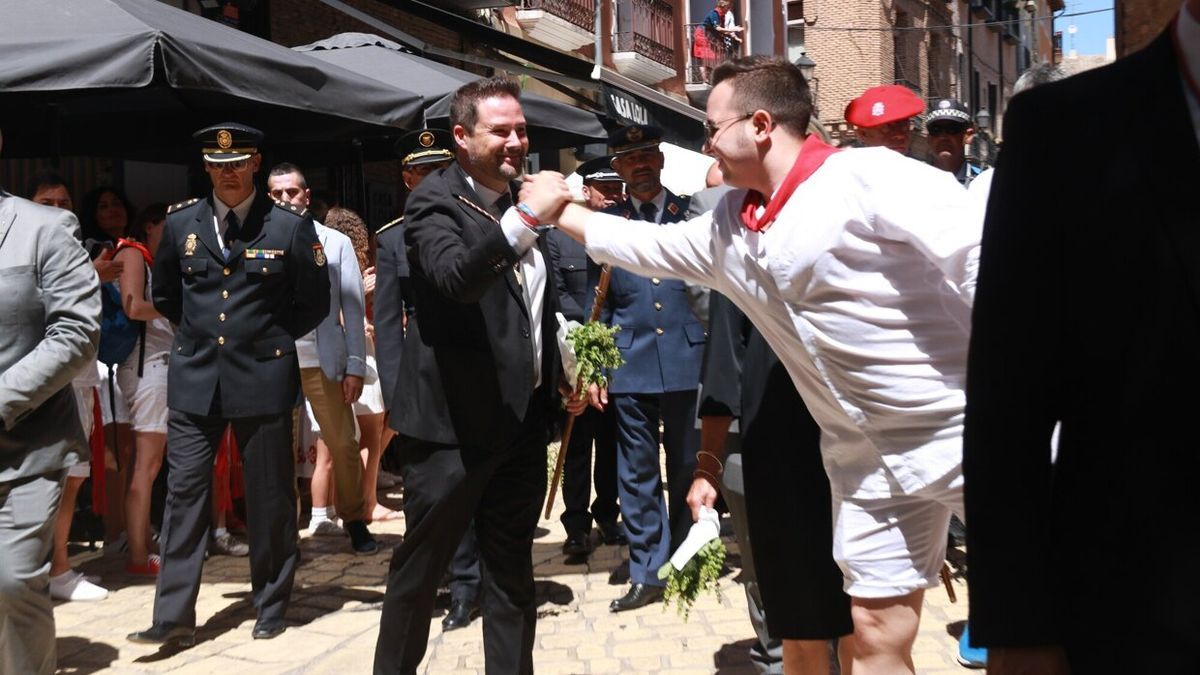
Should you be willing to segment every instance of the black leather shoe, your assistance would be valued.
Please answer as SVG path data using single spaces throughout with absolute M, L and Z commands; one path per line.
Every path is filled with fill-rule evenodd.
M 356 555 L 374 555 L 378 550 L 378 543 L 368 530 L 364 521 L 358 520 L 345 522 L 345 528 L 350 537 L 351 541 L 352 547 Z
M 623 528 L 614 521 L 609 523 L 598 523 L 597 525 L 600 531 L 602 542 L 606 545 L 628 545 L 628 540 L 624 532 Z
M 189 647 L 195 644 L 195 628 L 163 622 L 165 623 L 155 623 L 148 629 L 128 634 L 127 639 L 132 642 L 147 644 L 165 644 L 174 643 L 184 647 Z
M 286 623 L 281 619 L 259 619 L 256 623 L 252 631 L 252 639 L 272 639 L 283 633 L 286 629 Z
M 565 555 L 586 555 L 590 553 L 589 540 L 588 532 L 568 532 L 566 541 L 564 542 L 562 550 Z
M 620 612 L 639 608 L 661 600 L 663 596 L 663 587 L 634 583 L 623 597 L 613 601 L 609 607 L 611 612 Z
M 447 614 L 442 621 L 442 625 L 443 631 L 451 631 L 469 626 L 472 621 L 479 616 L 479 610 L 476 604 L 462 600 L 453 600 L 450 608 Z

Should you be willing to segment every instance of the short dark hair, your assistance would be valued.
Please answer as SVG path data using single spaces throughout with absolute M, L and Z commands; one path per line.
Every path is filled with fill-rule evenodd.
M 51 169 L 42 169 L 33 175 L 29 183 L 29 188 L 27 194 L 28 198 L 32 199 L 42 187 L 55 187 L 59 186 L 68 187 L 64 178 L 59 174 Z
M 450 104 L 449 122 L 452 130 L 456 125 L 460 125 L 472 132 L 478 119 L 478 103 L 482 100 L 493 97 L 505 96 L 520 100 L 521 86 L 513 79 L 503 76 L 495 76 L 473 81 L 464 85 L 455 91 Z
M 303 173 L 295 164 L 288 162 L 282 162 L 275 165 L 269 172 L 268 177 L 282 176 L 295 173 L 299 176 L 301 187 L 307 189 L 307 184 Z
M 715 69 L 712 80 L 714 88 L 722 82 L 728 80 L 733 89 L 732 99 L 736 107 L 748 113 L 761 109 L 769 113 L 777 124 L 802 137 L 807 134 L 809 121 L 813 111 L 813 103 L 810 88 L 797 66 L 783 59 L 759 55 L 740 58 L 725 62 Z
M 93 239 L 100 241 L 114 241 L 113 237 L 100 228 L 96 216 L 100 200 L 104 194 L 111 193 L 121 201 L 126 211 L 126 224 L 121 236 L 126 236 L 136 212 L 134 205 L 122 190 L 113 185 L 103 185 L 95 188 L 87 193 L 82 200 L 82 206 L 77 212 L 81 225 L 81 232 L 84 240 Z

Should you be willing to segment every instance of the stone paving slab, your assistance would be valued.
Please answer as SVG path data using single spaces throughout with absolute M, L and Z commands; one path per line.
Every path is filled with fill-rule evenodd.
M 60 672 L 74 674 L 106 673 L 257 674 L 370 673 L 391 547 L 402 540 L 403 519 L 371 526 L 383 546 L 381 554 L 364 558 L 352 555 L 345 537 L 302 538 L 302 558 L 288 615 L 289 629 L 274 641 L 253 641 L 249 635 L 255 619 L 250 599 L 247 559 L 213 558 L 206 563 L 197 609 L 199 642 L 190 649 L 166 649 L 129 643 L 124 635 L 150 625 L 154 583 L 123 574 L 124 557 L 89 556 L 78 568 L 100 577 L 112 592 L 107 600 L 91 603 L 59 603 L 56 607 Z M 729 571 L 721 580 L 722 597 L 702 596 L 685 624 L 674 611 L 657 604 L 622 614 L 610 614 L 607 603 L 625 593 L 627 552 L 623 547 L 599 546 L 587 562 L 566 559 L 560 552 L 565 533 L 558 521 L 561 503 L 550 519 L 541 523 L 533 551 L 539 615 L 534 661 L 538 674 L 633 673 L 749 675 L 754 672 L 748 657 L 754 634 L 746 617 L 745 595 L 736 581 L 740 560 L 733 538 L 727 538 Z M 956 636 L 966 616 L 964 581 L 955 579 L 959 602 L 951 605 L 943 589 L 928 591 L 914 659 L 918 672 L 934 675 L 960 675 L 966 671 L 955 663 Z M 448 597 L 439 597 L 439 616 L 431 617 L 428 653 L 422 667 L 425 673 L 483 673 L 481 621 L 461 630 L 443 634 L 440 623 Z

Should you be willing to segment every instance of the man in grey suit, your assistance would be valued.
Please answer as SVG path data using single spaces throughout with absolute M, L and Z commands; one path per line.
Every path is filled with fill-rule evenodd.
M 5 336 L 0 343 L 0 673 L 53 673 L 56 667 L 55 633 L 48 575 L 53 523 L 67 467 L 88 458 L 88 448 L 79 425 L 70 380 L 93 361 L 98 344 L 101 307 L 98 278 L 79 240 L 79 225 L 73 214 L 15 197 L 0 191 L 0 318 Z

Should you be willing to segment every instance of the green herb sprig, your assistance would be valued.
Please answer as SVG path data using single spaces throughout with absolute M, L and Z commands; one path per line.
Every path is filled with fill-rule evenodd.
M 720 599 L 719 578 L 724 567 L 727 551 L 725 544 L 719 537 L 704 545 L 684 566 L 682 570 L 676 570 L 669 562 L 660 567 L 657 573 L 658 579 L 666 581 L 663 598 L 665 611 L 670 602 L 675 602 L 677 611 L 682 618 L 687 621 L 692 607 L 700 593 L 711 590 Z
M 578 365 L 578 374 L 583 384 L 579 393 L 581 399 L 585 396 L 588 385 L 594 384 L 602 388 L 608 386 L 608 379 L 604 369 L 616 369 L 625 363 L 615 343 L 614 335 L 620 330 L 620 326 L 609 326 L 596 321 L 590 321 L 569 331 L 566 337 L 567 342 L 572 346 Z

